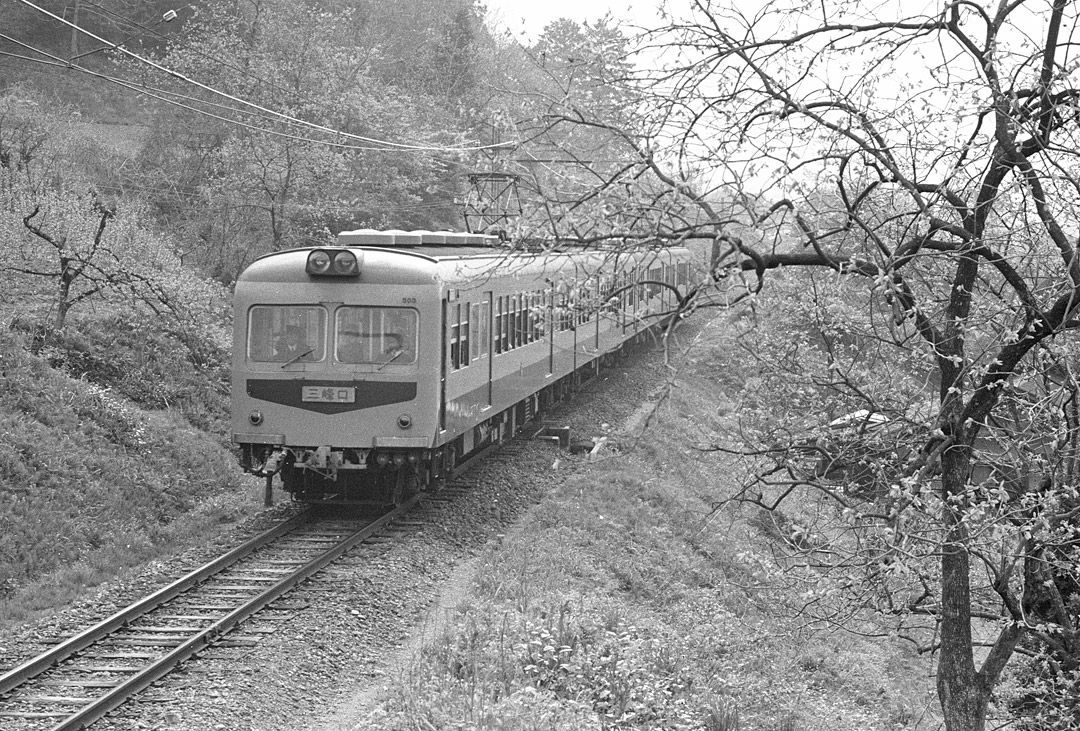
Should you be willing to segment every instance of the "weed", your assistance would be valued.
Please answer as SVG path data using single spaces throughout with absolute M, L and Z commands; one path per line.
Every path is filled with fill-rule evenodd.
M 705 731 L 738 731 L 740 724 L 738 707 L 730 700 L 720 699 L 714 704 L 709 706 L 706 710 L 703 722 Z

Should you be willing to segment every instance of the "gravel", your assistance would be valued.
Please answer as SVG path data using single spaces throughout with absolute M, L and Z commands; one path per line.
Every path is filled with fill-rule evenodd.
M 418 527 L 381 542 L 361 546 L 227 637 L 228 642 L 210 649 L 93 726 L 96 731 L 129 731 L 140 729 L 322 731 L 350 729 L 392 673 L 431 628 L 432 618 L 468 585 L 472 559 L 491 541 L 523 516 L 554 483 L 587 463 L 588 453 L 569 454 L 543 442 L 518 440 L 489 458 L 460 480 L 469 487 L 451 487 L 425 504 Z M 0 640 L 0 664 L 14 665 L 45 649 L 47 640 L 71 635 L 203 563 L 283 517 L 292 507 L 282 504 L 210 546 L 184 554 L 175 561 L 154 563 L 136 576 L 108 584 L 77 605 Z M 570 426 L 575 443 L 587 447 L 615 426 L 641 419 L 643 405 L 658 393 L 666 374 L 656 349 L 639 348 L 633 357 L 618 362 L 545 419 Z

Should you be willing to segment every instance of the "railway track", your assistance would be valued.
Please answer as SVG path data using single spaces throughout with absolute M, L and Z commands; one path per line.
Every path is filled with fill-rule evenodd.
M 411 510 L 417 497 L 387 513 L 366 520 L 316 520 L 310 510 L 288 520 L 38 656 L 0 675 L 0 725 L 3 729 L 64 731 L 84 728 L 172 671 L 177 665 L 218 642 L 240 624 L 334 561 L 342 554 L 384 530 Z

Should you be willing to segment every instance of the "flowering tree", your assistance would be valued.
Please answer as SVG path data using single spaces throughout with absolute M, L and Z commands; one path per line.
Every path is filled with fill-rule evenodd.
M 714 439 L 714 447 L 744 454 L 753 471 L 736 497 L 766 507 L 795 558 L 790 575 L 803 583 L 801 612 L 841 624 L 870 611 L 936 653 L 938 694 L 947 729 L 983 730 L 995 689 L 1016 652 L 1039 655 L 1046 674 L 1040 687 L 1016 706 L 1045 712 L 1039 723 L 1074 724 L 1077 716 L 1060 702 L 1075 695 L 1080 656 L 1078 420 L 1073 331 L 1080 302 L 1080 157 L 1080 85 L 1069 40 L 1077 30 L 1077 3 L 944 1 L 917 7 L 899 3 L 766 1 L 755 14 L 707 0 L 691 0 L 691 11 L 651 36 L 664 53 L 658 72 L 638 86 L 655 96 L 632 124 L 601 119 L 565 103 L 550 107 L 550 123 L 603 127 L 622 139 L 635 163 L 599 180 L 585 198 L 638 180 L 683 202 L 683 215 L 654 216 L 660 196 L 624 197 L 625 206 L 651 200 L 653 207 L 606 220 L 635 220 L 635 230 L 609 233 L 659 238 L 710 234 L 718 246 L 713 272 L 728 297 L 755 303 L 754 336 L 740 341 L 757 368 L 741 385 L 745 408 L 733 439 Z M 735 232 L 716 200 L 742 203 L 753 233 Z M 782 338 L 761 332 L 770 323 L 786 328 Z

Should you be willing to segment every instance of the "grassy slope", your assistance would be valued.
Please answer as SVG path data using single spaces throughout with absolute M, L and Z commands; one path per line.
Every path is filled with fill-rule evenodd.
M 216 438 L 191 426 L 182 416 L 169 410 L 143 411 L 112 390 L 66 374 L 26 351 L 27 336 L 5 328 L 0 334 L 0 492 L 0 624 L 34 618 L 37 613 L 68 603 L 77 594 L 125 569 L 177 548 L 194 543 L 257 507 L 258 488 L 242 478 L 232 455 Z
M 634 446 L 597 463 L 554 489 L 520 526 L 482 556 L 467 597 L 458 604 L 456 614 L 403 669 L 380 706 L 356 729 L 470 728 L 497 729 L 667 728 L 674 729 L 851 729 L 936 728 L 930 668 L 904 645 L 842 633 L 814 634 L 781 609 L 797 596 L 772 580 L 770 543 L 746 512 L 712 513 L 712 504 L 732 487 L 723 459 L 688 447 L 703 422 L 723 416 L 726 406 L 710 371 L 718 366 L 712 357 L 683 363 L 676 388 L 644 430 L 623 434 L 620 442 Z
M 683 362 L 677 387 L 642 433 L 639 425 L 618 437 L 624 449 L 563 482 L 515 530 L 481 555 L 469 595 L 451 621 L 414 659 L 365 728 L 580 728 L 835 729 L 932 728 L 935 724 L 929 669 L 902 646 L 843 634 L 815 635 L 778 609 L 794 598 L 772 580 L 769 543 L 748 513 L 711 513 L 712 503 L 732 487 L 723 460 L 688 448 L 699 427 L 724 416 L 726 403 L 717 383 L 717 356 L 706 338 L 699 362 Z M 241 480 L 231 455 L 215 440 L 170 411 L 141 411 L 115 392 L 68 376 L 27 352 L 22 335 L 5 329 L 0 338 L 0 506 L 0 627 L 65 603 L 97 582 L 181 546 L 199 542 L 258 505 L 259 486 Z

